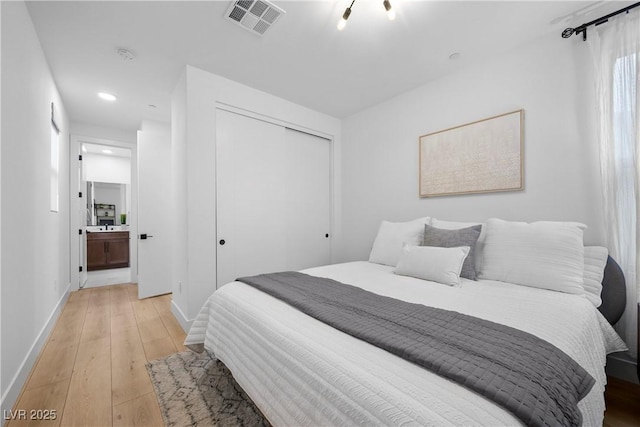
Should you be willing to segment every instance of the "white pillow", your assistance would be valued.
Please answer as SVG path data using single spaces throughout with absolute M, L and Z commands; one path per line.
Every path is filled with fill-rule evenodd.
M 375 239 L 373 245 L 369 258 L 369 262 L 387 265 L 395 267 L 402 254 L 403 243 L 411 245 L 420 245 L 423 239 L 424 225 L 429 223 L 430 217 L 424 217 L 412 221 L 395 223 L 386 221 L 382 221 Z
M 427 246 L 419 246 L 405 245 L 403 249 L 403 253 L 394 272 L 399 275 L 409 276 L 417 278 L 436 282 L 451 286 L 460 285 L 460 272 L 465 259 L 468 255 L 470 248 L 467 246 L 461 247 L 447 248 Z
M 476 273 L 478 274 L 482 271 L 484 242 L 486 235 L 486 223 L 476 222 L 465 222 L 447 221 L 439 220 L 435 218 L 431 218 L 431 226 L 442 229 L 453 230 L 466 228 L 477 225 L 482 225 L 481 233 L 476 243 L 474 254 L 475 258 L 474 260 Z
M 551 222 L 546 221 L 530 223 L 505 221 L 498 219 L 488 219 L 483 258 L 483 266 L 479 276 L 483 279 L 495 280 L 574 294 L 583 294 L 584 255 L 583 234 L 584 225 L 577 223 Z
M 604 275 L 604 271 L 608 257 L 608 248 L 597 246 L 585 246 L 584 251 L 584 282 L 583 286 L 586 298 L 593 303 L 595 307 L 599 307 L 602 303 L 601 297 L 602 287 L 602 282 Z

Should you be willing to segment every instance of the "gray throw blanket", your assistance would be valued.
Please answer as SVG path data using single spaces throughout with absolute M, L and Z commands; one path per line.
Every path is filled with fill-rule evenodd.
M 294 272 L 281 272 L 237 279 L 281 300 L 303 312 L 335 328 L 381 348 L 470 389 L 504 407 L 529 426 L 581 426 L 582 416 L 576 404 L 587 395 L 595 381 L 581 366 L 555 346 L 528 333 L 503 325 L 455 312 L 402 301 L 383 296 L 332 280 Z

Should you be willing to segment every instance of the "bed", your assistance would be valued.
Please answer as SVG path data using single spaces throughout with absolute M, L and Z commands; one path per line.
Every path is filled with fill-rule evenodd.
M 272 424 L 277 426 L 400 425 L 523 425 L 522 421 L 511 412 L 471 390 L 371 344 L 348 335 L 245 283 L 235 281 L 221 287 L 210 297 L 195 320 L 186 340 L 185 345 L 202 344 L 227 366 L 237 381 Z M 592 376 L 596 383 L 578 404 L 583 426 L 602 425 L 606 377 L 604 369 L 607 353 L 625 350 L 626 346 L 611 327 L 621 313 L 620 295 L 624 294 L 624 280 L 615 262 L 607 256 L 599 275 L 605 288 L 599 293 L 603 301 L 599 311 L 591 301 L 583 295 L 479 277 L 474 280 L 461 277 L 454 286 L 397 273 L 400 266 L 397 258 L 384 265 L 374 254 L 376 247 L 393 248 L 395 258 L 404 256 L 398 250 L 399 241 L 404 244 L 422 241 L 425 224 L 435 224 L 447 229 L 467 229 L 468 224 L 436 223 L 432 218 L 421 218 L 417 224 L 387 227 L 386 234 L 381 226 L 369 261 L 350 262 L 302 270 L 307 275 L 331 279 L 395 299 L 453 311 L 518 329 L 545 340 L 564 352 Z M 477 238 L 478 246 L 473 262 L 491 264 L 492 257 L 498 256 L 494 232 L 505 224 L 490 221 L 484 224 L 487 234 Z M 571 227 L 571 239 L 578 235 L 572 222 Z M 587 263 L 584 247 L 579 254 Z M 551 236 L 558 236 L 558 229 L 552 229 Z M 539 237 L 539 230 L 527 230 Z M 514 257 L 507 264 L 518 263 Z

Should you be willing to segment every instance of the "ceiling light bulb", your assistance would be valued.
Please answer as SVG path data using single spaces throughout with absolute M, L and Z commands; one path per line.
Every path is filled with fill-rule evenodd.
M 384 0 L 383 4 L 387 13 L 389 20 L 394 20 L 396 17 L 395 9 L 393 9 L 389 1 L 390 0 Z
M 105 154 L 110 154 L 114 153 L 112 151 L 107 149 L 103 149 L 102 152 Z
M 394 21 L 396 17 L 396 14 L 395 9 L 390 9 L 392 10 L 389 10 L 387 15 L 389 20 Z
M 351 13 L 351 7 L 348 7 L 343 14 L 342 17 L 337 26 L 338 30 L 342 31 L 346 26 L 347 22 L 347 20 L 349 17 Z
M 116 96 L 113 95 L 109 93 L 101 92 L 97 94 L 101 99 L 109 101 L 114 101 L 117 99 Z

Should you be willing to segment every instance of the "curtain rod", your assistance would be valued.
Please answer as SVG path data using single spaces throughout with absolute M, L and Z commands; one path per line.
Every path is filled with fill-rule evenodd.
M 569 38 L 574 34 L 578 34 L 582 33 L 584 42 L 587 38 L 587 27 L 593 25 L 597 26 L 607 22 L 609 18 L 626 12 L 639 6 L 640 6 L 640 2 L 638 2 L 621 9 L 587 23 L 581 25 L 575 28 L 566 28 L 562 33 L 562 38 Z

